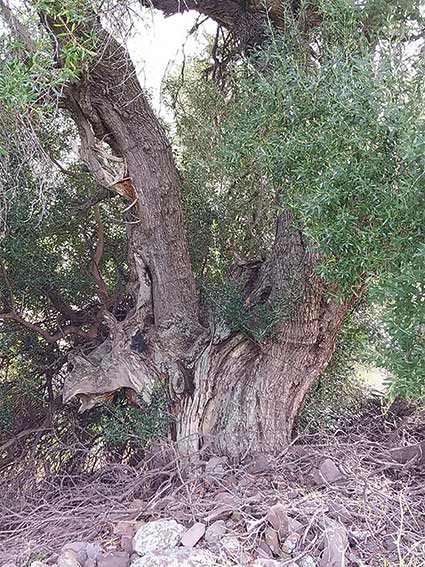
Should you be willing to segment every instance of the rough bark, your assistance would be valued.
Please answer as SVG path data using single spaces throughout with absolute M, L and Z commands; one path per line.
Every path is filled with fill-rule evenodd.
M 313 274 L 318 255 L 306 245 L 289 212 L 283 212 L 278 219 L 274 246 L 270 257 L 244 282 L 248 306 L 261 301 L 280 301 L 282 305 L 282 319 L 278 325 L 274 337 L 260 344 L 240 334 L 214 338 L 196 363 L 193 384 L 193 394 L 183 400 L 181 407 L 177 407 L 177 439 L 188 439 L 189 446 L 201 446 L 209 437 L 219 451 L 234 455 L 246 451 L 275 451 L 281 449 L 289 442 L 295 419 L 308 391 L 327 366 L 334 351 L 336 337 L 350 304 L 328 299 L 325 285 Z M 236 275 L 243 282 L 243 273 Z
M 264 39 L 268 21 L 266 11 L 262 9 L 262 5 L 255 5 L 256 2 L 240 0 L 190 0 L 182 2 L 178 0 L 140 0 L 140 3 L 144 6 L 155 8 L 163 12 L 165 16 L 170 16 L 178 13 L 182 13 L 193 10 L 212 19 L 219 25 L 231 31 L 238 43 L 245 47 L 257 45 Z
M 198 328 L 198 300 L 186 242 L 181 201 L 180 180 L 174 161 L 171 147 L 159 122 L 151 108 L 137 80 L 136 73 L 126 50 L 105 32 L 100 31 L 101 44 L 99 57 L 84 74 L 79 83 L 67 92 L 66 104 L 79 129 L 88 163 L 94 173 L 98 173 L 99 163 L 93 155 L 96 144 L 102 141 L 109 145 L 114 155 L 122 159 L 126 165 L 126 176 L 131 182 L 138 200 L 137 205 L 139 228 L 133 235 L 138 240 L 137 252 L 152 283 L 152 298 L 154 322 L 157 327 L 183 325 L 191 329 Z
M 192 396 L 187 396 L 177 408 L 176 437 L 185 447 L 198 448 L 205 443 L 210 443 L 221 452 L 234 456 L 249 451 L 276 451 L 285 447 L 290 440 L 294 422 L 307 392 L 326 367 L 334 351 L 336 331 L 344 315 L 345 307 L 333 305 L 323 311 L 315 329 L 307 322 L 295 330 L 303 338 L 294 342 L 291 332 L 265 344 L 259 345 L 240 335 L 213 342 L 202 355 L 196 366 Z

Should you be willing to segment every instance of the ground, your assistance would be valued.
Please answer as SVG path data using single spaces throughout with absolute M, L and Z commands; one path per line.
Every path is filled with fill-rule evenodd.
M 266 457 L 247 454 L 238 464 L 209 454 L 207 446 L 202 452 L 183 458 L 168 444 L 155 445 L 138 465 L 107 464 L 88 474 L 45 479 L 29 478 L 22 473 L 4 475 L 0 488 L 4 500 L 0 513 L 0 565 L 10 562 L 20 565 L 39 559 L 54 564 L 61 549 L 67 543 L 78 541 L 98 543 L 105 552 L 121 550 L 132 554 L 132 538 L 138 529 L 157 520 L 173 519 L 184 527 L 183 534 L 192 527 L 185 541 L 191 543 L 199 536 L 195 549 L 207 549 L 229 565 L 264 565 L 268 563 L 252 563 L 255 559 L 268 556 L 278 562 L 268 564 L 328 567 L 350 566 L 387 567 L 422 567 L 425 563 L 425 467 L 421 450 L 425 440 L 424 414 L 382 416 L 380 409 L 376 408 L 332 434 L 301 435 L 282 454 Z M 203 533 L 205 529 L 219 534 L 208 538 Z M 411 447 L 410 452 L 397 450 L 401 447 Z M 178 547 L 180 556 L 187 552 Z

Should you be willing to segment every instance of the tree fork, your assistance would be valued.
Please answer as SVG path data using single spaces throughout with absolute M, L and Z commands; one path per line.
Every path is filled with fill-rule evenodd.
M 259 266 L 247 292 L 247 304 L 283 300 L 290 306 L 288 311 L 276 328 L 276 336 L 260 344 L 245 336 L 227 331 L 220 335 L 201 326 L 199 319 L 199 303 L 185 235 L 180 180 L 170 145 L 139 84 L 127 51 L 104 30 L 99 29 L 100 49 L 79 80 L 65 91 L 65 105 L 78 126 L 87 162 L 94 176 L 99 174 L 93 145 L 101 141 L 106 142 L 114 155 L 123 159 L 138 199 L 136 204 L 139 223 L 130 230 L 130 252 L 133 256 L 132 267 L 138 286 L 134 310 L 120 323 L 106 310 L 105 315 L 110 337 L 87 356 L 77 352 L 70 359 L 71 366 L 64 390 L 65 402 L 77 396 L 83 399 L 85 410 L 96 403 L 96 397 L 121 388 L 130 388 L 140 393 L 148 403 L 155 383 L 166 379 L 175 420 L 176 440 L 183 446 L 197 448 L 213 436 L 219 451 L 235 456 L 249 449 L 256 451 L 279 450 L 288 443 L 296 415 L 309 388 L 326 367 L 333 353 L 336 335 L 350 306 L 327 298 L 326 286 L 313 273 L 318 257 L 305 241 L 289 212 L 285 211 L 277 219 L 275 242 L 270 257 Z M 242 7 L 240 2 L 224 2 L 226 6 Z M 51 25 L 51 34 L 58 31 Z

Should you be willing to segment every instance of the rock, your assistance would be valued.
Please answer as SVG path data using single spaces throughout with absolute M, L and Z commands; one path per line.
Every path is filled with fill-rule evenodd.
M 104 554 L 98 559 L 97 566 L 100 567 L 128 567 L 130 557 L 129 553 L 122 551 L 113 551 Z
M 288 518 L 288 532 L 291 533 L 296 532 L 298 533 L 304 530 L 304 526 L 302 523 L 297 520 L 292 518 Z
M 221 492 L 215 495 L 215 499 L 218 505 L 208 516 L 204 518 L 205 522 L 208 523 L 218 520 L 222 520 L 231 516 L 233 512 L 238 510 L 240 506 L 240 501 L 236 497 L 232 495 L 227 492 Z
M 194 547 L 200 540 L 204 535 L 206 531 L 206 526 L 202 523 L 195 523 L 191 528 L 184 533 L 181 539 L 181 544 L 185 547 Z
M 237 558 L 241 551 L 241 544 L 237 537 L 230 535 L 222 538 L 221 541 L 222 548 L 226 551 L 228 555 Z
M 88 543 L 86 547 L 86 554 L 87 552 L 88 559 L 92 560 L 96 562 L 99 559 L 103 552 L 102 549 L 99 544 L 95 543 Z
M 158 520 L 146 524 L 139 528 L 133 538 L 133 550 L 139 555 L 143 555 L 156 550 L 167 550 L 178 546 L 185 529 L 182 525 L 173 520 Z
M 232 509 L 238 509 L 240 504 L 240 500 L 234 495 L 226 491 L 223 491 L 216 494 L 215 497 L 216 502 L 217 502 L 223 505 L 227 506 Z
M 325 548 L 320 563 L 320 567 L 340 567 L 346 565 L 345 556 L 349 545 L 347 532 L 343 525 L 331 520 L 327 520 L 325 534 Z
M 259 454 L 254 456 L 251 461 L 247 467 L 247 472 L 251 474 L 263 474 L 268 472 L 272 469 L 271 458 L 264 454 Z
M 289 531 L 289 520 L 287 514 L 287 509 L 283 504 L 279 503 L 271 507 L 268 511 L 266 516 L 266 520 L 271 526 L 279 535 L 281 539 L 288 535 Z
M 204 538 L 207 543 L 214 543 L 220 540 L 225 533 L 227 532 L 227 528 L 224 520 L 218 520 L 207 527 Z
M 30 563 L 30 567 L 46 567 L 46 563 L 45 563 L 41 561 L 34 561 Z
M 84 567 L 97 567 L 97 562 L 93 559 L 90 558 L 85 562 Z
M 71 542 L 64 545 L 61 550 L 61 554 L 68 550 L 74 551 L 77 555 L 78 560 L 81 565 L 85 563 L 88 558 L 87 551 L 87 542 L 79 541 Z
M 208 475 L 221 476 L 225 475 L 225 469 L 228 462 L 227 457 L 212 457 L 206 464 L 205 470 Z
M 358 545 L 361 543 L 365 543 L 368 539 L 370 535 L 370 532 L 366 530 L 351 530 L 348 536 L 350 545 Z M 393 551 L 397 549 L 397 545 L 396 544 L 393 536 L 383 535 L 382 541 L 389 551 Z M 387 542 L 390 542 L 390 546 L 387 548 Z
M 300 567 L 316 567 L 316 562 L 312 556 L 310 555 L 306 555 L 302 557 L 302 558 L 298 560 L 299 566 Z
M 300 536 L 298 533 L 291 533 L 285 540 L 281 547 L 282 552 L 289 555 L 292 554 L 295 550 L 297 546 Z
M 280 550 L 279 538 L 278 533 L 275 529 L 270 526 L 266 528 L 264 535 L 264 539 L 266 543 L 270 548 L 275 555 L 278 555 Z
M 229 535 L 222 538 L 219 544 L 221 554 L 224 552 L 224 556 L 233 562 L 236 562 L 237 565 L 244 565 L 254 557 L 247 553 L 244 549 L 241 543 L 237 537 L 232 535 Z
M 331 484 L 339 481 L 345 478 L 341 471 L 337 466 L 332 460 L 328 458 L 323 461 L 316 472 L 315 476 L 315 480 L 318 485 L 325 484 Z
M 58 558 L 56 563 L 57 567 L 81 567 L 82 563 L 79 562 L 78 558 L 78 554 L 74 549 L 68 548 L 61 552 Z
M 131 562 L 131 567 L 229 567 L 228 563 L 219 560 L 219 558 L 208 551 L 204 550 L 187 548 L 173 548 L 166 550 L 157 550 L 149 552 L 142 557 L 138 558 Z
M 328 504 L 328 514 L 332 519 L 339 520 L 349 523 L 353 523 L 353 517 L 351 513 L 350 513 L 345 506 L 337 502 L 329 501 Z
M 264 542 L 261 542 L 257 548 L 257 554 L 259 559 L 268 559 L 273 557 L 273 555 L 272 551 L 268 545 Z

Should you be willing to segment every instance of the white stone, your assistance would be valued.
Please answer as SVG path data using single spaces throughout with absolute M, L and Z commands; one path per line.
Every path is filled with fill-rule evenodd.
M 186 528 L 174 520 L 159 520 L 145 524 L 138 529 L 133 539 L 133 548 L 136 553 L 141 556 L 156 550 L 167 550 L 176 547 L 180 544 L 181 538 Z
M 192 548 L 201 540 L 205 533 L 206 529 L 205 524 L 197 522 L 190 529 L 185 532 L 181 539 L 181 543 L 183 546 Z
M 86 552 L 89 559 L 96 561 L 99 559 L 103 552 L 102 549 L 99 544 L 95 543 L 88 543 L 86 547 Z
M 231 535 L 229 536 L 224 536 L 221 540 L 221 544 L 225 551 L 230 555 L 235 557 L 240 553 L 241 549 L 241 544 L 238 539 L 237 537 Z
M 299 562 L 300 567 L 316 567 L 316 562 L 312 556 L 310 555 L 306 555 L 299 559 L 298 564 Z

